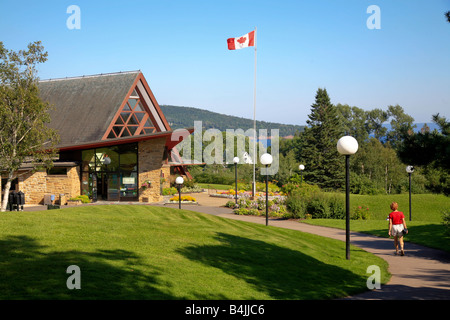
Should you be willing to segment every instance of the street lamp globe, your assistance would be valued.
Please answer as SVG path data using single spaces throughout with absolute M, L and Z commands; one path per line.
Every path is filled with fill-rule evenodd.
M 179 176 L 178 176 L 175 181 L 175 182 L 177 185 L 181 185 L 185 182 L 184 181 L 183 177 Z
M 337 149 L 340 154 L 345 155 L 351 155 L 356 153 L 358 149 L 358 143 L 356 139 L 350 136 L 343 136 L 338 140 L 337 145 Z
M 406 172 L 409 173 L 413 173 L 414 171 L 414 167 L 409 165 L 409 166 L 406 167 Z
M 305 168 L 306 167 L 302 164 L 300 164 L 299 167 L 300 170 L 304 170 Z
M 263 154 L 260 158 L 260 160 L 261 164 L 266 165 L 266 166 L 271 164 L 273 160 L 272 156 L 270 154 L 267 153 Z
M 240 160 L 239 157 L 234 157 L 233 159 L 233 163 L 236 164 L 238 164 Z

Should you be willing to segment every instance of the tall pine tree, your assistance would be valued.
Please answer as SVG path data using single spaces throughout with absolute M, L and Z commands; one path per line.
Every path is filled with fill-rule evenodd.
M 343 134 L 343 128 L 340 122 L 337 108 L 331 102 L 326 89 L 319 88 L 316 93 L 315 102 L 311 107 L 311 113 L 308 115 L 307 126 L 301 134 L 302 146 L 300 157 L 305 166 L 304 177 L 310 183 L 314 183 L 325 189 L 336 189 L 341 187 L 344 182 L 344 157 L 340 155 L 337 151 L 336 145 L 338 140 Z

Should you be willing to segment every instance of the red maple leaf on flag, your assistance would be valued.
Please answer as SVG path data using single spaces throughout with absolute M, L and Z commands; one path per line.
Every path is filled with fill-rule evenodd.
M 238 39 L 237 42 L 241 44 L 245 43 L 246 39 L 246 37 L 242 37 Z

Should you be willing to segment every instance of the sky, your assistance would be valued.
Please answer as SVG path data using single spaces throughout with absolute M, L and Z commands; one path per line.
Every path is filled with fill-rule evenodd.
M 136 70 L 142 71 L 159 104 L 195 107 L 225 114 L 253 119 L 254 96 L 255 48 L 250 47 L 238 50 L 227 50 L 227 38 L 241 36 L 257 28 L 256 67 L 256 120 L 305 125 L 318 88 L 326 88 L 332 103 L 346 104 L 368 110 L 376 108 L 387 110 L 389 105 L 399 105 L 418 122 L 430 122 L 433 114 L 450 117 L 450 25 L 443 14 L 450 9 L 450 0 L 303 0 L 254 1 L 250 0 L 216 0 L 212 1 L 148 0 L 84 1 L 80 0 L 34 1 L 0 1 L 0 39 L 6 48 L 14 50 L 25 49 L 30 42 L 40 40 L 48 53 L 48 61 L 38 67 L 39 77 L 43 79 L 67 77 Z M 73 11 L 66 12 L 70 5 L 76 5 L 80 9 L 78 30 L 69 28 L 67 22 L 74 23 Z M 378 11 L 367 10 L 372 5 L 378 6 Z

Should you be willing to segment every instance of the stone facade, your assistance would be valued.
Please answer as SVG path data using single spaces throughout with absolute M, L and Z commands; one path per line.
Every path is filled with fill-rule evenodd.
M 80 176 L 79 167 L 67 168 L 67 175 L 47 175 L 46 171 L 29 172 L 19 176 L 18 181 L 18 190 L 24 192 L 25 196 L 26 204 L 44 204 L 44 195 L 51 194 L 55 195 L 55 199 L 59 201 L 59 197 L 62 193 L 68 199 L 80 195 Z
M 163 165 L 165 145 L 166 138 L 156 139 L 139 142 L 138 147 L 138 163 L 139 169 L 138 176 L 139 174 L 138 185 L 141 186 L 146 181 L 151 181 L 151 187 L 145 189 L 141 187 L 139 189 L 139 202 L 158 202 L 163 200 L 160 190 L 161 177 L 161 173 L 167 172 L 167 169 Z M 169 177 L 166 173 L 165 177 Z
M 163 200 L 161 189 L 170 186 L 170 165 L 164 164 L 166 138 L 148 140 L 138 142 L 138 172 L 139 202 L 158 202 Z M 55 175 L 48 175 L 46 171 L 28 172 L 19 176 L 17 189 L 25 193 L 26 204 L 43 204 L 45 195 L 54 194 L 57 204 L 62 193 L 66 200 L 77 196 L 81 194 L 81 183 L 80 166 L 67 168 L 67 174 Z M 151 187 L 147 188 L 140 187 L 147 181 L 151 181 Z

